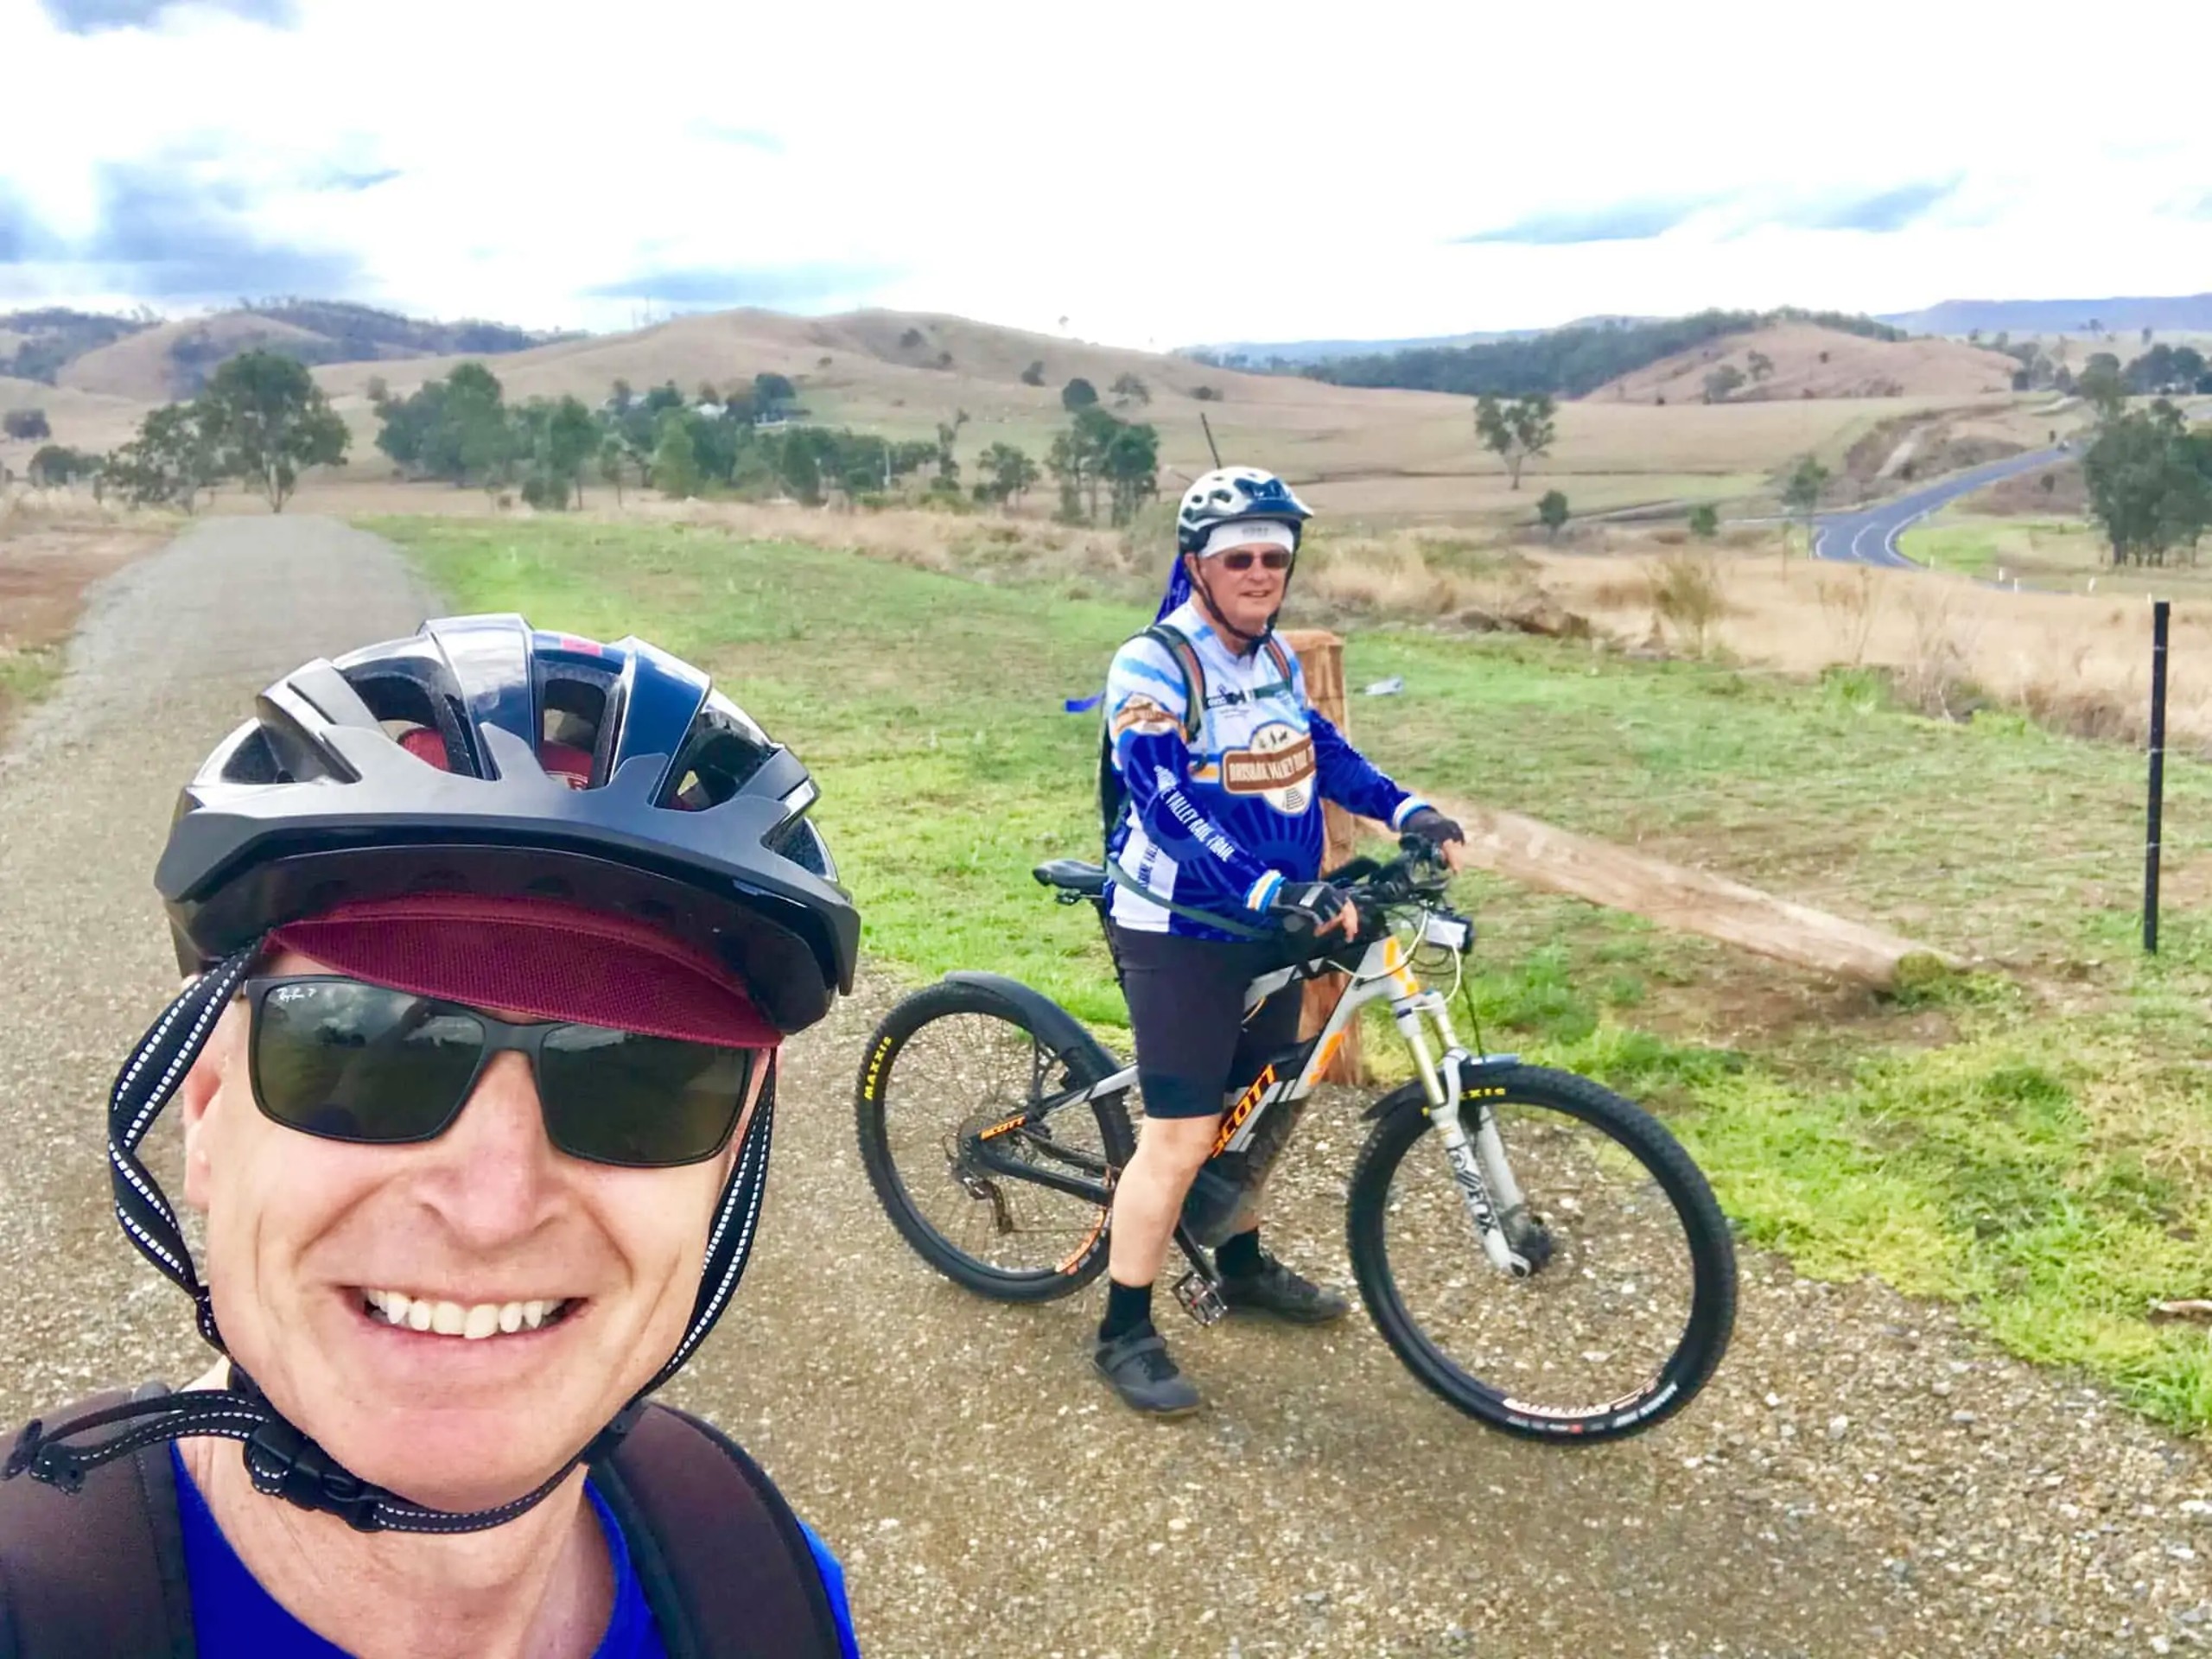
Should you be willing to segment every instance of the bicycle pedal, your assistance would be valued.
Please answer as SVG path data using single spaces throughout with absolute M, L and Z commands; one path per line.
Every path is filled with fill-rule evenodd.
M 1186 1313 L 1200 1326 L 1211 1326 L 1227 1316 L 1228 1306 L 1215 1282 L 1204 1277 L 1194 1269 L 1185 1273 L 1173 1284 L 1173 1294 Z

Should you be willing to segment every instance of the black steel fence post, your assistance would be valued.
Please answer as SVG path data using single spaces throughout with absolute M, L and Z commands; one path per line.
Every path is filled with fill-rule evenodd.
M 2160 599 L 2153 604 L 2153 655 L 2149 743 L 2148 814 L 2146 839 L 2143 934 L 2145 952 L 2157 953 L 2159 899 L 2159 874 L 2170 602 Z

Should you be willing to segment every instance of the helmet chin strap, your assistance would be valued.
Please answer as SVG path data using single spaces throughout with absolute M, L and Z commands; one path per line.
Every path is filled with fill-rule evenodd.
M 1183 555 L 1188 562 L 1189 575 L 1193 588 L 1200 596 L 1209 620 L 1216 631 L 1230 639 L 1238 656 L 1249 655 L 1273 632 L 1281 613 L 1281 601 L 1256 632 L 1249 632 L 1228 621 L 1226 614 L 1200 573 L 1205 560 L 1194 555 Z M 1294 554 L 1292 564 L 1285 569 L 1283 597 L 1287 599 L 1289 579 L 1294 572 Z
M 685 1336 L 660 1370 L 588 1444 L 537 1487 L 505 1504 L 472 1512 L 448 1512 L 425 1506 L 354 1475 L 280 1414 L 228 1351 L 216 1324 L 210 1288 L 199 1277 L 174 1210 L 138 1155 L 139 1144 L 213 1033 L 216 1022 L 261 951 L 258 942 L 217 964 L 188 987 L 151 1028 L 116 1081 L 110 1102 L 108 1151 L 118 1220 L 135 1246 L 194 1300 L 202 1337 L 231 1360 L 227 1388 L 145 1395 L 48 1427 L 33 1420 L 0 1466 L 0 1480 L 27 1474 L 69 1493 L 79 1490 L 88 1471 L 149 1445 L 189 1435 L 212 1435 L 243 1441 L 245 1464 L 256 1490 L 305 1509 L 339 1516 L 358 1530 L 449 1534 L 480 1531 L 513 1519 L 550 1495 L 580 1464 L 595 1464 L 612 1455 L 643 1411 L 646 1398 L 686 1362 L 723 1312 L 742 1274 L 758 1222 L 772 1133 L 775 1072 L 772 1066 L 741 1138 L 710 1228 L 702 1278 Z

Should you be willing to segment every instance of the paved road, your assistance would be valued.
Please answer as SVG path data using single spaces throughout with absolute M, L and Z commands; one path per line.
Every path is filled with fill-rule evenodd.
M 1958 473 L 1904 497 L 1860 511 L 1822 515 L 1816 520 L 1815 556 L 1824 560 L 1905 569 L 1922 568 L 1898 550 L 1896 541 L 1902 531 L 1957 498 L 2014 475 L 2069 460 L 2069 451 L 2053 447 L 2010 457 Z
M 1934 1311 L 1872 1286 L 1821 1287 L 1749 1250 L 1738 1341 L 1708 1393 L 1681 1419 L 1637 1440 L 1594 1449 L 1526 1446 L 1467 1424 L 1418 1389 L 1359 1315 L 1322 1333 L 1232 1324 L 1173 1332 L 1211 1409 L 1179 1426 L 1132 1420 L 1084 1373 L 1091 1298 L 1029 1310 L 984 1305 L 931 1274 L 897 1240 L 870 1196 L 852 1141 L 849 1089 L 866 1033 L 899 988 L 880 975 L 792 1049 L 760 1251 L 731 1313 L 673 1392 L 745 1440 L 844 1558 L 868 1659 L 1258 1659 L 1258 1656 L 1962 1656 L 2190 1653 L 2212 1624 L 2212 1456 L 2149 1428 L 2075 1380 L 2011 1363 Z M 338 524 L 288 518 L 212 521 L 105 586 L 73 652 L 73 674 L 0 760 L 0 1096 L 10 1142 L 0 1165 L 0 1426 L 109 1381 L 191 1375 L 201 1363 L 183 1299 L 127 1249 L 108 1214 L 99 1111 L 111 1070 L 175 982 L 148 877 L 178 782 L 269 680 L 304 657 L 411 628 L 423 604 L 391 549 Z M 1270 1236 L 1287 1257 L 1343 1282 L 1342 1195 L 1361 1130 L 1343 1098 L 1319 1103 L 1271 1200 Z

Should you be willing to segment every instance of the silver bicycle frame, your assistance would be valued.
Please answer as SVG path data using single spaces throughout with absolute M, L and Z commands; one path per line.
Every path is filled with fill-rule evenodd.
M 1525 1198 L 1513 1175 L 1479 1073 L 1486 1068 L 1515 1063 L 1516 1057 L 1473 1055 L 1459 1042 L 1444 995 L 1421 987 L 1402 941 L 1393 935 L 1369 944 L 1351 974 L 1351 983 L 1317 1035 L 1297 1076 L 1281 1078 L 1269 1065 L 1226 1109 L 1211 1156 L 1247 1147 L 1268 1109 L 1305 1098 L 1337 1054 L 1362 1007 L 1387 999 L 1394 1022 L 1413 1057 L 1430 1122 L 1434 1127 L 1477 1238 L 1492 1266 L 1516 1277 L 1528 1276 L 1531 1264 L 1513 1247 L 1509 1225 L 1526 1211 Z M 1269 996 L 1300 979 L 1330 970 L 1325 965 L 1308 964 L 1279 969 L 1253 980 L 1243 999 L 1247 1019 Z M 1137 1084 L 1137 1067 L 1129 1065 L 1061 1103 L 1061 1107 L 1128 1090 Z M 1471 1135 L 1462 1122 L 1461 1102 L 1473 1105 L 1477 1122 Z M 1428 1035 L 1432 1027 L 1439 1046 L 1433 1055 Z M 1421 927 L 1429 929 L 1433 918 L 1424 911 Z

